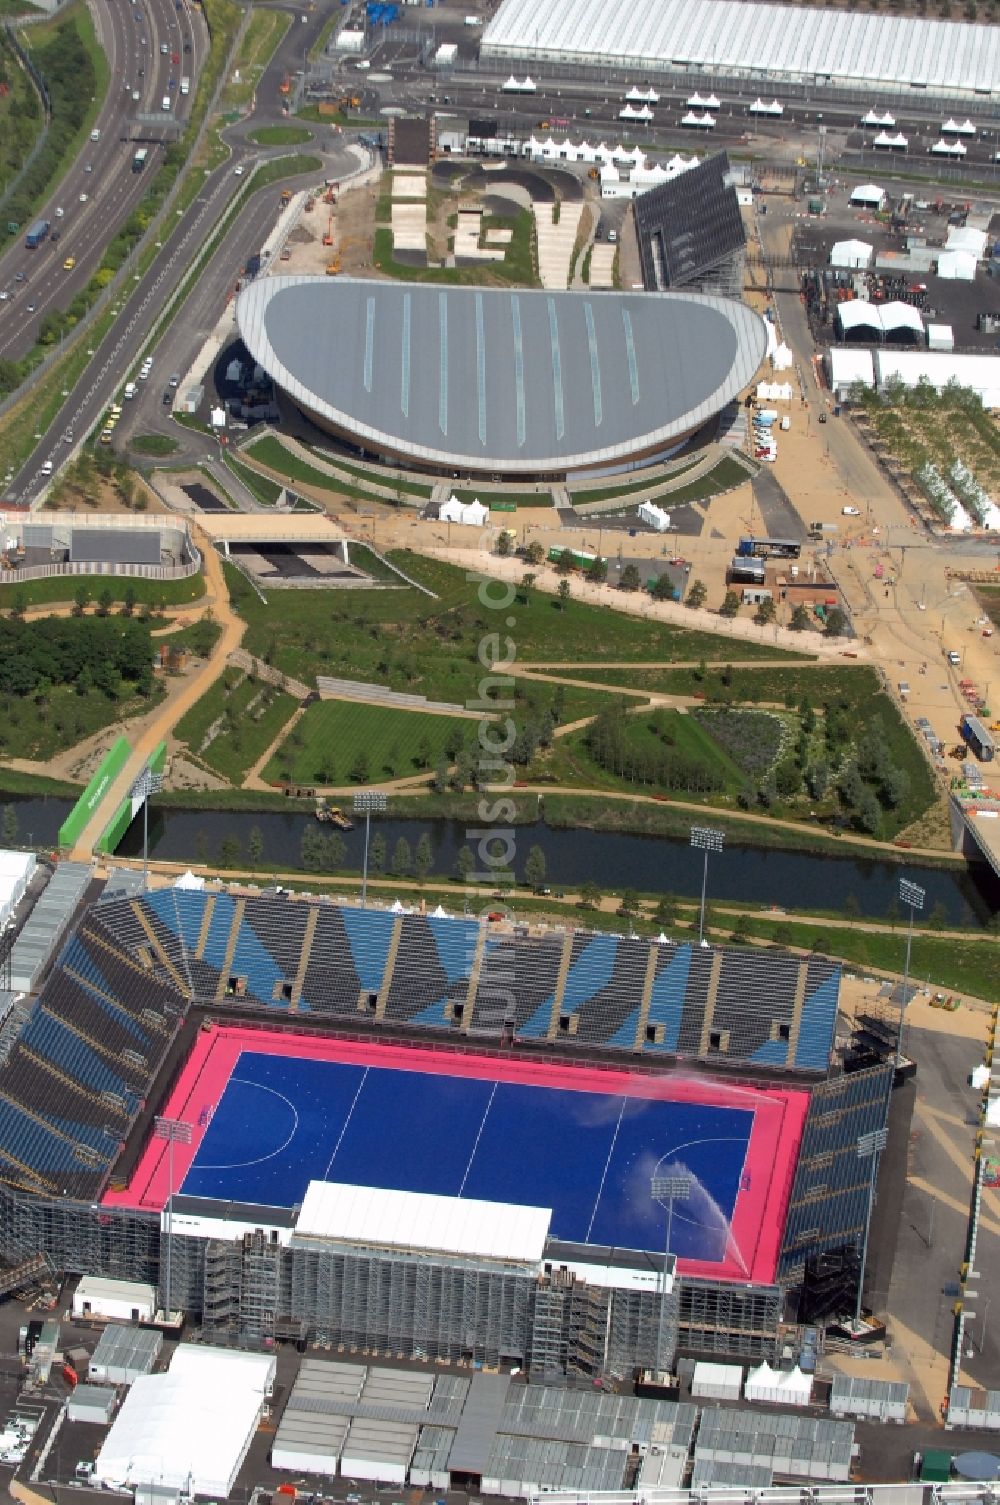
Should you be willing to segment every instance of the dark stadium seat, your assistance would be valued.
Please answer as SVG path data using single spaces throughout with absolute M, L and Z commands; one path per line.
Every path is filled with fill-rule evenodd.
M 506 1026 L 519 1034 L 535 1033 L 544 1037 L 547 1030 L 566 936 L 556 933 L 548 936 L 516 938 L 500 935 L 487 936 L 477 987 L 472 1024 L 473 1029 L 497 1034 Z

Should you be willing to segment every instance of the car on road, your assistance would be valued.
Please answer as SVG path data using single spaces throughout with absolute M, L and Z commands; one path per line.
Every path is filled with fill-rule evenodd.
M 855 517 L 860 516 L 860 509 L 853 506 L 844 506 L 842 509 L 842 515 L 845 516 Z
M 160 54 L 165 56 L 168 55 L 169 51 L 168 45 L 165 43 L 161 43 L 159 48 Z
M 183 51 L 186 53 L 190 53 L 192 49 L 190 41 L 185 41 L 183 45 Z
M 46 460 L 42 465 L 39 472 L 44 476 L 50 476 L 53 471 L 53 464 L 52 460 Z
M 37 305 L 34 301 L 27 304 L 27 313 L 32 314 L 37 310 Z
M 168 385 L 171 389 L 176 389 L 179 387 L 180 379 L 180 373 L 173 373 L 170 377 Z
M 22 271 L 18 271 L 15 275 L 14 282 L 21 283 L 26 282 L 27 278 L 25 273 Z
M 8 289 L 2 289 L 0 292 L 0 302 L 5 302 L 9 300 L 10 295 Z
M 234 176 L 240 177 L 243 175 L 244 169 L 242 165 L 237 165 L 234 169 Z
M 79 202 L 83 204 L 87 203 L 89 199 L 89 195 L 85 192 L 81 192 L 79 195 Z
M 76 264 L 76 258 L 73 256 L 69 256 L 65 258 L 63 265 L 64 270 L 70 271 L 74 269 Z
M 60 206 L 55 209 L 55 217 L 60 219 L 64 217 L 65 211 L 63 207 Z
M 137 90 L 132 90 L 132 98 L 133 102 L 139 102 L 140 98 L 140 92 Z
M 173 400 L 173 396 L 171 391 L 168 389 L 162 393 L 162 405 L 165 407 L 171 407 Z

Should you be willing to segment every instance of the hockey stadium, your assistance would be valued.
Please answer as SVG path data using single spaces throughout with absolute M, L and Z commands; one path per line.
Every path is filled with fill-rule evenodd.
M 639 1368 L 669 1365 L 678 1350 L 772 1358 L 789 1292 L 821 1285 L 832 1268 L 849 1284 L 867 1200 L 867 1173 L 854 1152 L 859 1135 L 883 1123 L 893 1068 L 836 1043 L 840 967 L 825 957 L 766 953 L 347 905 L 271 892 L 165 888 L 136 897 L 109 897 L 87 906 L 37 996 L 17 1004 L 0 1029 L 0 1252 L 12 1264 L 42 1257 L 61 1270 L 147 1281 L 208 1335 L 226 1339 L 316 1338 L 386 1355 L 464 1360 L 620 1381 Z

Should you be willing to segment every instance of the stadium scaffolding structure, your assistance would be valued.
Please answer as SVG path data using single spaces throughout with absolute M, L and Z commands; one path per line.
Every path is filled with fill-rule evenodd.
M 823 1253 L 852 1247 L 867 1206 L 868 1178 L 854 1151 L 859 1135 L 885 1122 L 892 1060 L 846 1073 L 832 1056 L 840 968 L 826 958 L 684 946 L 585 932 L 496 933 L 485 924 L 256 894 L 160 891 L 88 907 L 14 1038 L 1 1068 L 0 1254 L 12 1264 L 41 1256 L 56 1269 L 165 1284 L 162 1208 L 126 1201 L 126 1180 L 206 1024 L 228 1018 L 239 1024 L 450 1050 L 516 1052 L 519 1058 L 614 1070 L 668 1071 L 759 1093 L 771 1084 L 809 1095 L 798 1157 L 790 1163 L 774 1281 L 715 1279 L 680 1274 L 670 1283 L 667 1348 L 774 1359 L 784 1291 Z M 655 1362 L 660 1316 L 657 1272 L 663 1251 L 596 1250 L 548 1239 L 541 1262 L 513 1262 L 403 1248 L 374 1248 L 296 1234 L 298 1208 L 218 1203 L 181 1194 L 176 1197 L 170 1283 L 175 1302 L 214 1336 L 233 1340 L 316 1337 L 342 1347 L 523 1366 L 538 1373 L 616 1377 Z

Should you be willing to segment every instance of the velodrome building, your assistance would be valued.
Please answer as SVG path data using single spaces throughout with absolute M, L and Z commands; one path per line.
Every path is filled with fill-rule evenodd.
M 357 280 L 277 276 L 257 280 L 239 294 L 236 309 L 238 327 L 249 352 L 290 399 L 321 427 L 354 446 L 433 473 L 561 479 L 578 472 L 627 468 L 669 454 L 716 415 L 753 381 L 767 349 L 764 321 L 751 309 L 731 298 L 685 292 L 592 293 L 437 287 Z

